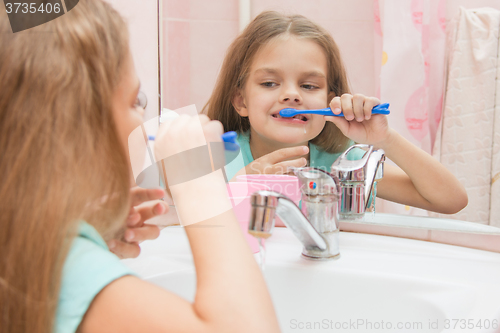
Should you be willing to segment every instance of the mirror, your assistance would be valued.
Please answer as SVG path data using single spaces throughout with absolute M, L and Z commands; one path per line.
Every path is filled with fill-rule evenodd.
M 446 156 L 437 155 L 435 146 L 441 132 L 440 121 L 444 114 L 443 101 L 445 95 L 446 43 L 446 29 L 459 12 L 459 7 L 474 8 L 488 6 L 500 10 L 499 1 L 473 0 L 404 0 L 321 1 L 319 6 L 303 1 L 263 0 L 248 0 L 217 2 L 160 0 L 161 15 L 160 26 L 160 44 L 162 108 L 175 109 L 194 103 L 200 112 L 212 91 L 227 48 L 243 26 L 263 10 L 275 10 L 286 13 L 299 13 L 316 22 L 330 32 L 340 49 L 347 71 L 352 91 L 370 96 L 379 96 L 382 102 L 391 102 L 390 125 L 409 140 L 429 153 L 433 153 L 449 168 L 461 162 L 459 158 L 454 161 Z M 493 225 L 500 226 L 500 220 L 466 214 L 458 215 L 462 222 L 443 215 L 421 218 L 414 216 L 428 215 L 426 211 L 385 202 L 377 198 L 377 213 L 373 219 L 368 218 L 363 222 L 343 222 L 344 230 L 352 231 L 369 230 L 374 226 L 383 226 L 386 235 L 399 228 L 412 228 L 415 232 L 429 235 L 433 231 L 448 231 L 455 233 L 448 237 L 458 239 L 470 238 L 474 235 L 500 235 L 500 229 Z M 471 190 L 469 194 L 469 205 L 475 204 L 480 194 Z M 500 199 L 489 198 L 488 205 L 494 207 Z M 492 144 L 481 138 L 474 145 Z M 478 102 L 470 99 L 470 103 L 479 103 L 477 108 L 485 107 Z M 399 233 L 407 236 L 412 233 L 407 230 Z M 460 178 L 463 183 L 469 180 Z M 367 225 L 361 229 L 360 224 Z

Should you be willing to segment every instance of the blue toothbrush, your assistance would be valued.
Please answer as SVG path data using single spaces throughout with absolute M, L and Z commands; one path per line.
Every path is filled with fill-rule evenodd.
M 235 151 L 239 149 L 239 144 L 236 142 L 237 134 L 235 131 L 231 131 L 224 133 L 221 137 L 224 143 L 225 149 L 231 151 Z M 147 137 L 150 141 L 154 141 L 156 137 L 151 135 Z
M 330 108 L 319 109 L 313 110 L 299 110 L 292 108 L 286 108 L 279 111 L 280 116 L 285 117 L 292 117 L 299 114 L 315 114 L 327 116 L 344 116 L 342 112 L 339 114 L 334 114 Z M 386 115 L 390 114 L 390 110 L 388 108 L 390 103 L 385 103 L 375 106 L 372 110 L 372 114 L 379 114 Z

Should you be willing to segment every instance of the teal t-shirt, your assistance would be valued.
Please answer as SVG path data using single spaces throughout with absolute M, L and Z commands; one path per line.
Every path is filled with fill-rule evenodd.
M 72 333 L 76 331 L 95 296 L 105 287 L 110 283 L 115 280 L 126 275 L 135 275 L 135 273 L 122 263 L 117 256 L 110 252 L 106 243 L 94 227 L 82 221 L 79 227 L 78 235 L 73 242 L 63 267 L 61 287 L 59 297 L 58 306 L 56 312 L 56 320 L 54 328 L 54 333 Z
M 239 133 L 238 132 L 237 141 L 240 147 L 240 151 L 235 153 L 234 152 L 226 151 L 226 161 L 230 162 L 225 166 L 225 170 L 228 181 L 232 179 L 236 174 L 236 173 L 247 165 L 254 161 L 254 159 L 250 148 L 249 137 L 249 132 Z M 318 168 L 330 172 L 331 164 L 343 153 L 330 153 L 326 152 L 317 146 L 309 142 L 310 156 L 310 161 L 309 166 Z M 350 160 L 354 160 L 361 159 L 365 152 L 361 149 L 354 149 L 350 151 L 347 157 Z M 350 143 L 354 145 L 354 142 Z

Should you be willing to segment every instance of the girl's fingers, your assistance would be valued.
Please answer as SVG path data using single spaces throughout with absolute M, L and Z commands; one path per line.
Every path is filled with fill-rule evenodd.
M 169 208 L 166 202 L 158 200 L 156 201 L 152 201 L 136 207 L 137 212 L 139 216 L 139 220 L 134 223 L 127 223 L 127 226 L 130 227 L 140 226 L 146 221 L 154 217 L 168 213 Z
M 309 152 L 308 146 L 299 146 L 297 147 L 284 148 L 266 155 L 254 161 L 245 167 L 245 174 L 284 174 L 289 172 L 288 167 L 303 167 L 307 165 L 307 160 L 303 156 Z
M 372 98 L 366 98 L 364 104 L 364 111 L 365 119 L 367 120 L 371 118 L 372 112 L 373 107 L 380 104 L 380 100 L 376 99 L 378 98 L 370 97 Z
M 156 239 L 159 235 L 160 231 L 157 225 L 145 224 L 139 228 L 129 228 L 125 230 L 124 237 L 125 241 L 129 243 L 138 243 L 147 240 L 151 240 Z
M 330 107 L 333 113 L 336 114 L 340 114 L 342 111 L 341 106 L 342 108 L 341 102 L 341 98 L 338 96 L 337 96 L 333 98 L 330 103 Z
M 182 137 L 182 133 L 186 126 L 190 123 L 192 119 L 193 118 L 188 115 L 184 114 L 181 114 L 181 115 L 174 119 L 172 122 L 171 128 L 169 130 L 169 137 L 170 139 L 174 138 L 178 138 Z
M 289 168 L 292 167 L 298 168 L 307 166 L 307 160 L 304 158 L 300 158 L 294 160 L 286 161 L 275 164 L 272 169 L 274 171 L 273 174 L 286 174 L 290 172 Z
M 126 221 L 126 225 L 129 226 L 134 226 L 138 224 L 141 220 L 141 216 L 140 213 L 136 212 L 134 212 L 127 217 Z
M 286 160 L 306 155 L 309 151 L 309 148 L 306 146 L 296 146 L 298 147 L 293 147 L 280 149 L 273 152 L 260 158 L 264 160 L 264 162 L 266 159 L 268 163 L 272 165 L 279 163 Z
M 199 120 L 202 125 L 206 124 L 207 123 L 211 122 L 210 118 L 207 115 L 203 114 L 199 114 Z
M 135 207 L 132 206 L 129 211 L 128 217 L 129 215 L 129 217 L 137 212 L 135 208 Z
M 356 121 L 360 122 L 365 120 L 364 105 L 366 97 L 364 95 L 356 94 L 353 97 L 352 101 L 353 109 L 354 116 Z M 371 115 L 371 111 L 370 109 L 370 113 Z
M 155 150 L 157 146 L 163 147 L 167 147 L 171 146 L 175 143 L 177 143 L 178 136 L 183 134 L 182 132 L 186 125 L 190 122 L 191 117 L 185 114 L 182 114 L 177 117 L 173 119 L 168 119 L 161 124 L 156 135 L 156 139 Z M 169 156 L 168 153 L 163 152 L 165 156 L 156 160 L 160 160 L 164 158 Z M 166 151 L 170 151 L 172 149 L 166 149 Z
M 147 201 L 156 200 L 163 198 L 165 196 L 165 192 L 164 190 L 159 188 L 157 189 L 147 189 L 136 186 L 136 187 L 131 188 L 131 206 L 133 207 Z
M 157 161 L 159 161 L 179 153 L 200 145 L 200 138 L 203 133 L 190 133 L 189 130 L 193 118 L 185 114 L 183 114 L 172 120 L 167 119 L 159 128 L 156 138 L 154 155 Z M 169 124 L 168 128 L 163 126 Z M 196 121 L 200 122 L 197 118 Z
M 345 118 L 349 121 L 353 120 L 356 118 L 355 117 L 353 109 L 353 96 L 349 94 L 344 94 L 340 97 L 341 101 L 341 107 Z
M 111 252 L 115 254 L 120 258 L 122 259 L 129 258 L 135 258 L 139 256 L 141 250 L 138 244 L 139 243 L 128 243 L 113 239 L 108 242 L 108 246 Z
M 221 136 L 224 132 L 222 123 L 218 121 L 211 121 L 204 124 L 203 127 L 204 134 L 207 141 L 208 142 L 218 142 L 222 141 Z

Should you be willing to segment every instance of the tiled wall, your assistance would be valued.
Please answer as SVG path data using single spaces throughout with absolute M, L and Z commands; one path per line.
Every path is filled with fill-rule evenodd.
M 174 0 L 163 0 L 163 54 L 162 63 L 163 69 L 162 73 L 163 81 L 163 107 L 174 109 L 195 103 L 199 112 L 206 102 L 212 90 L 226 50 L 230 43 L 238 35 L 238 1 L 232 0 L 188 0 L 184 1 Z

